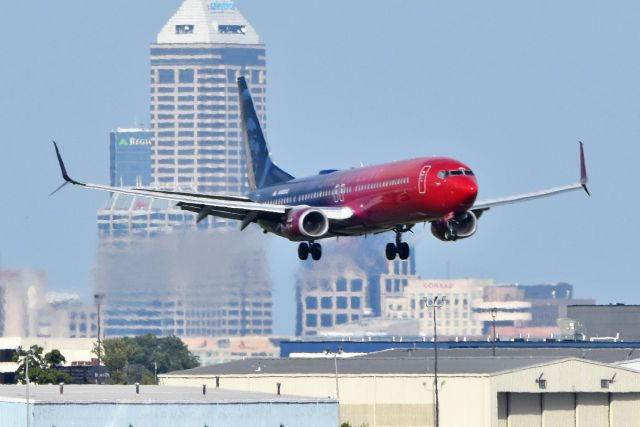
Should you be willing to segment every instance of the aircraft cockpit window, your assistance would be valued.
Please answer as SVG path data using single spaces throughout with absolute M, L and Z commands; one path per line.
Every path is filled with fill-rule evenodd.
M 437 176 L 441 179 L 445 179 L 450 176 L 464 176 L 462 175 L 470 176 L 474 176 L 474 173 L 470 170 L 456 169 L 458 170 L 442 170 L 438 172 Z

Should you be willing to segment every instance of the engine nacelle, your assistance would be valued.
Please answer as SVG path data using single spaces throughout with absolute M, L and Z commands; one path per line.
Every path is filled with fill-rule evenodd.
M 321 237 L 327 233 L 329 229 L 329 221 L 325 214 L 320 210 L 312 208 L 300 208 L 289 212 L 285 220 L 283 230 L 287 237 L 293 240 L 305 240 L 309 238 L 317 238 Z
M 447 221 L 445 220 L 436 221 L 431 223 L 431 233 L 437 238 L 443 241 L 454 241 L 458 239 L 468 238 L 476 233 L 478 220 L 476 215 L 472 211 L 468 211 L 456 215 L 455 217 Z

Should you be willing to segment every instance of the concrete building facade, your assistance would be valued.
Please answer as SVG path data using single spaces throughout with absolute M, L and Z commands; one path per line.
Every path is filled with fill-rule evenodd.
M 473 279 L 443 280 L 426 280 L 413 276 L 403 288 L 403 292 L 396 296 L 390 296 L 385 293 L 383 303 L 385 318 L 392 319 L 420 319 L 420 336 L 432 336 L 434 324 L 433 301 L 437 296 L 443 305 L 436 309 L 436 321 L 439 335 L 444 336 L 474 337 L 482 334 L 483 322 L 477 318 L 474 309 L 482 300 L 484 287 L 493 285 L 493 280 Z

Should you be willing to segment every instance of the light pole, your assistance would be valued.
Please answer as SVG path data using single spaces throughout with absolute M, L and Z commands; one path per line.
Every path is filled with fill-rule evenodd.
M 492 356 L 495 357 L 496 355 L 496 323 L 497 309 L 498 308 L 494 307 L 491 309 L 492 323 L 493 334 L 492 345 Z
M 340 400 L 339 387 L 338 366 L 337 361 L 338 355 L 343 353 L 342 347 L 339 347 L 337 351 L 333 352 L 328 348 L 325 350 L 325 354 L 330 355 L 328 354 L 332 354 L 334 359 L 335 384 L 336 392 L 336 399 L 338 402 L 338 419 L 340 419 Z
M 30 427 L 30 391 L 29 387 L 30 383 L 29 378 L 29 358 L 32 353 L 31 348 L 26 352 L 25 361 L 25 373 L 26 395 L 26 427 Z
M 97 307 L 97 356 L 98 360 L 97 369 L 97 378 L 96 380 L 97 384 L 101 384 L 101 366 L 100 368 L 101 362 L 101 304 L 105 297 L 105 293 L 94 293 L 94 299 L 96 303 Z
M 436 296 L 430 301 L 428 297 L 422 298 L 427 306 L 431 306 L 433 310 L 434 340 L 434 383 L 435 405 L 435 427 L 439 427 L 439 407 L 438 384 L 438 357 L 437 334 L 437 324 L 436 309 L 441 307 L 445 304 L 446 297 L 442 297 L 439 301 L 437 296 Z

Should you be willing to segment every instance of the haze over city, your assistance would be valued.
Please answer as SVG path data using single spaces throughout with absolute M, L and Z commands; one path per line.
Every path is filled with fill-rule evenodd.
M 533 283 L 564 281 L 574 284 L 577 295 L 597 298 L 598 302 L 620 301 L 636 304 L 640 299 L 632 269 L 639 250 L 637 229 L 628 225 L 637 210 L 632 163 L 638 155 L 639 68 L 637 19 L 640 6 L 629 1 L 606 6 L 597 2 L 570 2 L 548 5 L 500 2 L 455 4 L 414 1 L 398 3 L 368 1 L 307 3 L 240 0 L 236 3 L 267 45 L 267 139 L 278 164 L 298 177 L 327 168 L 347 168 L 433 154 L 452 156 L 470 164 L 479 179 L 480 199 L 523 192 L 578 180 L 578 139 L 585 143 L 592 197 L 577 193 L 489 211 L 482 218 L 475 237 L 451 244 L 434 240 L 428 230 L 418 226 L 414 237 L 417 272 L 424 277 L 481 277 L 510 282 Z M 47 196 L 61 181 L 50 140 L 59 141 L 72 176 L 91 182 L 108 183 L 108 132 L 114 127 L 149 123 L 149 44 L 181 1 L 114 1 L 98 5 L 77 1 L 33 5 L 14 2 L 4 6 L 6 16 L 25 16 L 5 23 L 0 30 L 6 63 L 3 69 L 0 137 L 3 152 L 0 161 L 5 207 L 0 215 L 0 268 L 34 267 L 47 273 L 51 289 L 88 295 L 92 292 L 97 240 L 95 212 L 106 202 L 106 195 L 66 188 L 52 197 Z M 294 308 L 293 277 L 299 266 L 294 243 L 268 237 L 274 296 L 274 333 L 293 333 Z

